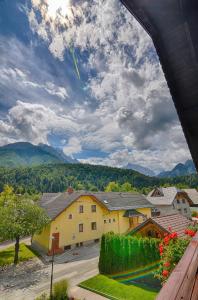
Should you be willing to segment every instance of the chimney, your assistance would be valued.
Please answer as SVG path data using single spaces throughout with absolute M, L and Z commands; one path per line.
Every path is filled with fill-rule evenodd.
M 72 194 L 74 191 L 72 187 L 70 185 L 67 190 L 68 195 L 69 194 Z

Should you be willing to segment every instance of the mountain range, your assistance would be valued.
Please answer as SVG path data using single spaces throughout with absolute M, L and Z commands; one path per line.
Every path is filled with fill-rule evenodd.
M 137 164 L 129 163 L 123 168 L 133 170 L 138 172 L 147 176 L 154 177 L 155 175 L 154 171 L 153 171 L 150 169 Z
M 0 147 L 0 167 L 5 167 L 14 168 L 23 166 L 23 167 L 43 165 L 54 164 L 63 164 L 67 163 L 74 164 L 79 163 L 79 161 L 68 156 L 60 149 L 49 146 L 44 144 L 34 145 L 30 143 L 26 142 L 17 142 Z M 171 178 L 179 176 L 183 176 L 197 173 L 192 160 L 187 160 L 184 164 L 182 163 L 177 164 L 172 170 L 168 171 L 164 171 L 157 175 L 157 177 L 162 178 Z M 129 163 L 122 168 L 125 169 L 132 170 L 147 176 L 151 177 L 155 177 L 156 175 L 153 171 L 148 168 L 142 166 L 137 164 Z
M 158 176 L 158 177 L 163 178 L 171 178 L 179 176 L 184 176 L 189 175 L 197 173 L 196 172 L 195 166 L 192 160 L 187 160 L 184 164 L 182 163 L 177 164 L 172 170 L 168 171 L 161 172 Z
M 65 155 L 62 150 L 54 148 L 44 144 L 34 145 L 30 143 L 24 142 L 20 142 L 16 143 L 10 144 L 0 147 L 0 167 L 9 167 L 14 168 L 12 167 L 29 166 L 34 166 L 46 164 L 73 163 L 78 163 L 78 161 L 70 157 Z

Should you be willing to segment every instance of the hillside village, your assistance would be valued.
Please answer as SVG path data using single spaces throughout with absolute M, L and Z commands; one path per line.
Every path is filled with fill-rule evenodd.
M 168 227 L 164 225 L 166 230 L 170 227 L 174 227 L 176 221 L 181 228 L 176 227 L 177 231 L 183 229 L 183 233 L 190 223 L 192 211 L 198 209 L 198 192 L 194 189 L 180 190 L 174 187 L 169 187 L 165 188 L 157 188 L 150 192 L 147 197 L 138 193 L 102 192 L 74 191 L 71 187 L 64 193 L 45 193 L 41 198 L 40 203 L 41 207 L 45 210 L 51 221 L 50 225 L 40 234 L 33 237 L 33 244 L 42 250 L 46 253 L 52 253 L 52 237 L 53 239 L 55 253 L 60 253 L 91 242 L 98 242 L 104 233 L 111 232 L 121 234 L 125 234 L 133 230 L 141 224 L 153 220 L 160 220 L 161 217 L 175 215 L 174 219 L 168 223 Z M 156 237 L 161 234 L 157 227 L 147 232 L 144 231 L 144 236 Z M 191 194 L 195 197 L 190 198 Z M 180 215 L 184 216 L 181 219 Z
M 150 0 L 144 0 L 24 0 L 12 1 L 0 0 L 0 300 L 198 300 L 198 86 L 198 0 Z
M 29 240 L 26 234 L 25 244 L 20 243 L 19 261 L 26 260 L 27 262 L 20 262 L 15 281 L 17 282 L 24 276 L 25 268 L 31 270 L 35 265 L 35 270 L 32 269 L 32 276 L 23 280 L 23 293 L 31 299 L 35 299 L 43 292 L 48 294 L 50 281 L 46 279 L 50 277 L 52 260 L 54 265 L 54 275 L 58 281 L 60 271 L 71 284 L 68 294 L 80 299 L 84 294 L 86 300 L 93 296 L 97 298 L 97 293 L 106 296 L 106 291 L 99 292 L 96 288 L 97 284 L 101 285 L 108 276 L 117 284 L 118 278 L 124 283 L 119 287 L 120 291 L 128 293 L 134 292 L 140 293 L 149 299 L 154 299 L 161 288 L 161 282 L 167 279 L 165 273 L 166 271 L 171 273 L 173 267 L 171 263 L 164 271 L 159 271 L 161 267 L 159 247 L 165 237 L 172 240 L 171 246 L 179 247 L 181 252 L 177 261 L 181 256 L 198 229 L 198 191 L 194 189 L 181 189 L 174 187 L 156 187 L 146 196 L 135 191 L 125 192 L 106 192 L 76 191 L 70 186 L 64 193 L 44 193 L 30 205 L 39 206 L 46 219 L 45 223 L 39 220 L 39 214 L 35 221 L 42 224 Z M 11 275 L 9 268 L 2 271 L 2 284 L 1 289 L 5 299 L 12 294 L 12 288 L 8 282 Z M 11 188 L 7 187 L 0 195 L 0 200 L 8 205 L 16 198 L 23 203 L 22 195 L 14 195 Z M 82 264 L 84 271 L 77 276 L 71 274 L 71 279 L 67 279 L 70 273 L 69 268 L 78 269 L 78 263 Z M 0 246 L 0 266 L 7 262 L 1 256 L 7 249 L 3 242 Z M 27 287 L 35 278 L 36 272 L 40 272 L 40 282 L 34 283 L 31 290 Z M 162 262 L 167 259 L 165 257 L 170 250 L 165 250 L 168 244 L 164 244 L 163 248 L 164 253 L 161 257 Z M 125 284 L 130 281 L 130 289 L 125 291 Z M 97 282 L 93 284 L 89 274 L 94 274 L 93 280 Z M 21 286 L 18 282 L 18 292 L 21 296 Z M 128 273 L 128 281 L 123 280 Z M 142 251 L 146 251 L 143 260 Z M 107 288 L 112 282 L 106 282 Z M 109 266 L 105 261 L 112 261 Z M 41 275 L 44 268 L 46 275 Z M 119 278 L 115 276 L 115 272 L 119 274 Z M 27 265 L 30 260 L 32 267 Z M 114 186 L 111 182 L 108 188 Z M 147 287 L 152 291 L 147 293 Z M 12 256 L 8 259 L 12 263 Z M 23 214 L 27 213 L 22 208 Z M 25 252 L 26 258 L 22 258 Z M 169 257 L 170 261 L 175 257 Z M 137 287 L 137 292 L 135 288 L 133 282 Z M 143 272 L 143 277 L 139 276 Z M 41 260 L 35 257 L 41 257 Z M 127 259 L 128 263 L 123 261 Z M 96 294 L 92 295 L 94 290 Z

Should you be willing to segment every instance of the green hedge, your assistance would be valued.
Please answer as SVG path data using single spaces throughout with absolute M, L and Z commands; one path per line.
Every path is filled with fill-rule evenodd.
M 99 264 L 99 270 L 101 274 L 112 274 L 128 270 L 132 270 L 152 263 L 160 259 L 158 248 L 159 241 L 156 239 L 142 238 L 109 233 L 102 236 L 101 245 Z

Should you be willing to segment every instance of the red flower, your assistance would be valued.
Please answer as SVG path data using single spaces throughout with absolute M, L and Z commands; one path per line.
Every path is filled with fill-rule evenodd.
M 171 233 L 172 230 L 172 227 L 170 226 L 169 225 L 168 229 Z
M 164 237 L 166 237 L 168 234 L 169 233 L 164 233 Z
M 164 239 L 164 244 L 167 245 L 169 243 L 170 237 L 168 236 L 167 235 Z
M 176 232 L 175 232 L 171 234 L 170 237 L 172 239 L 177 238 L 178 237 Z
M 169 275 L 169 271 L 167 270 L 163 270 L 162 274 L 165 278 L 166 277 Z
M 185 231 L 185 234 L 189 235 L 188 234 L 189 230 L 187 228 Z
M 195 236 L 195 231 L 191 230 L 189 230 L 188 233 L 191 237 Z
M 170 262 L 166 262 L 165 261 L 164 266 L 168 268 L 169 266 L 170 268 Z

